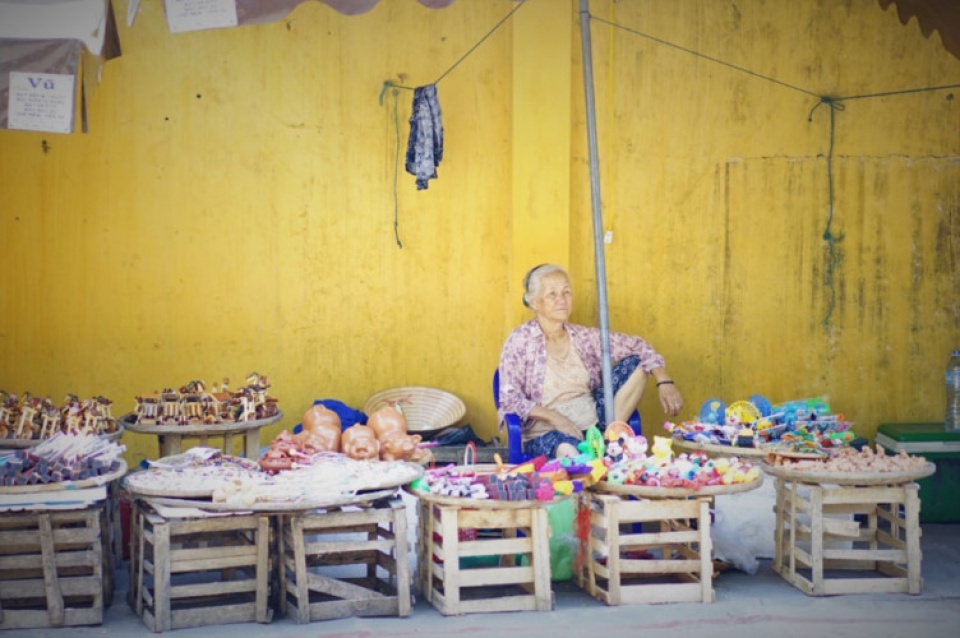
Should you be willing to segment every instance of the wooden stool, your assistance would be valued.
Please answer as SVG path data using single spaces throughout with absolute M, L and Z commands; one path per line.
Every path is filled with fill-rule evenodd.
M 357 616 L 407 616 L 412 612 L 411 578 L 408 554 L 406 507 L 400 499 L 393 498 L 365 507 L 355 506 L 282 515 L 280 551 L 280 612 L 285 613 L 288 604 L 295 608 L 297 623 Z M 359 567 L 363 567 L 363 575 L 333 576 L 332 571 L 355 571 Z
M 712 603 L 715 598 L 712 582 L 713 572 L 709 509 L 711 498 L 632 499 L 618 495 L 585 492 L 581 494 L 580 507 L 589 510 L 590 532 L 580 569 L 574 573 L 574 579 L 588 594 L 609 605 L 690 602 Z M 648 529 L 656 525 L 657 530 L 647 532 L 636 530 L 638 522 Z
M 915 482 L 889 486 L 846 486 L 792 482 L 779 477 L 776 481 L 776 514 L 774 570 L 790 583 L 805 593 L 814 596 L 862 593 L 900 592 L 918 595 L 922 590 L 919 512 L 920 508 L 919 487 Z M 826 546 L 835 541 L 848 541 L 849 548 L 834 549 Z M 827 570 L 842 570 L 850 576 L 841 578 L 826 575 Z M 829 517 L 838 514 L 855 516 L 848 521 Z
M 21 629 L 102 624 L 104 601 L 112 594 L 112 563 L 104 564 L 110 553 L 104 551 L 106 540 L 104 525 L 105 516 L 104 503 L 80 510 L 5 513 L 0 516 L 0 629 Z
M 418 586 L 422 596 L 444 615 L 514 611 L 550 611 L 553 607 L 550 567 L 549 538 L 550 530 L 545 505 L 536 501 L 507 501 L 458 499 L 411 492 L 420 499 L 418 552 L 419 565 Z M 460 564 L 471 560 L 489 564 L 469 568 Z
M 270 576 L 270 516 L 266 514 L 187 518 L 164 518 L 143 500 L 134 502 L 131 519 L 130 590 L 128 602 L 150 630 L 156 632 L 207 625 L 249 622 L 269 623 L 273 612 L 268 608 Z M 234 578 L 241 572 L 243 578 Z

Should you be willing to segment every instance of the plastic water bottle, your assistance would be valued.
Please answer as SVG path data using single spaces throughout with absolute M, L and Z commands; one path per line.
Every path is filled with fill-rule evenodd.
M 945 423 L 945 431 L 960 431 L 960 349 L 956 349 L 952 353 L 947 365 L 945 375 L 946 404 Z

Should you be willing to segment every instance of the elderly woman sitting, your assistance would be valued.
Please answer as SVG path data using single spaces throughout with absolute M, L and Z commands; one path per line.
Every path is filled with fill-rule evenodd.
M 523 421 L 522 439 L 524 453 L 530 456 L 544 455 L 550 458 L 576 455 L 585 430 L 594 425 L 604 429 L 605 408 L 601 374 L 602 362 L 600 329 L 568 323 L 573 308 L 573 293 L 568 273 L 558 265 L 542 264 L 532 269 L 524 279 L 524 304 L 534 312 L 534 317 L 511 332 L 502 348 L 499 364 L 499 417 L 502 424 L 507 413 L 516 413 Z M 648 374 L 655 378 L 661 404 L 666 414 L 676 416 L 682 408 L 682 396 L 666 371 L 664 359 L 642 338 L 612 331 L 609 336 L 614 396 L 614 419 L 625 421 L 636 408 L 644 392 Z

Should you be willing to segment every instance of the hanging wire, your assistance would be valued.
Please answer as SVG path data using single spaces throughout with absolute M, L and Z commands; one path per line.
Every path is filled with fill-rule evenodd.
M 859 99 L 895 96 L 960 88 L 960 84 L 924 87 L 834 98 L 818 95 L 814 92 L 782 81 L 679 45 L 608 20 L 591 15 L 591 19 L 669 47 L 676 49 L 752 76 L 799 92 L 817 98 L 818 102 L 811 110 L 808 116 L 808 122 L 812 121 L 813 114 L 819 106 L 826 104 L 830 110 L 829 147 L 826 159 L 828 190 L 828 215 L 822 237 L 827 243 L 827 265 L 825 280 L 829 293 L 822 325 L 828 328 L 836 303 L 835 275 L 844 255 L 837 244 L 843 240 L 844 234 L 834 235 L 832 227 L 835 211 L 833 163 L 837 112 L 844 110 L 843 101 Z
M 860 99 L 893 96 L 917 93 L 938 91 L 943 90 L 960 88 L 960 84 L 948 85 L 899 90 L 876 93 L 856 95 L 836 99 L 846 101 Z
M 380 105 L 383 105 L 385 94 L 390 90 L 394 98 L 394 110 L 396 150 L 394 180 L 394 225 L 395 237 L 398 247 L 402 249 L 403 245 L 399 237 L 399 201 L 398 184 L 401 160 L 400 145 L 400 122 L 398 110 L 398 99 L 399 89 L 413 91 L 417 88 L 395 83 L 388 80 L 383 83 L 379 98 Z M 467 58 L 504 24 L 525 4 L 528 0 L 519 0 L 514 8 L 507 14 L 435 80 L 432 84 L 437 84 L 442 80 Z
M 485 35 L 451 66 L 438 77 L 434 82 L 435 85 L 442 80 L 470 55 L 487 39 L 496 31 L 508 20 L 525 4 L 526 0 L 520 0 L 514 8 L 503 18 Z
M 642 32 L 616 23 L 608 20 L 591 15 L 591 19 L 606 24 L 610 26 L 664 45 L 736 70 L 747 74 L 791 89 L 818 98 L 821 97 L 814 92 L 756 72 L 702 53 Z
M 399 90 L 388 82 L 385 82 L 380 94 L 379 102 L 383 106 L 383 99 L 388 90 L 392 95 L 394 100 L 393 109 L 395 128 L 395 166 L 393 183 L 394 203 L 394 224 L 395 240 L 400 250 L 404 247 L 399 236 L 399 222 L 398 218 L 399 210 L 399 203 L 398 186 L 400 159 L 400 149 L 398 99 Z

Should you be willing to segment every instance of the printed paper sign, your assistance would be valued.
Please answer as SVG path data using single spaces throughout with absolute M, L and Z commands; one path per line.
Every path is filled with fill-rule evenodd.
M 10 75 L 10 85 L 8 107 L 8 128 L 13 129 L 62 133 L 71 133 L 73 128 L 75 76 L 70 74 L 56 74 L 21 72 L 12 71 Z
M 165 9 L 169 30 L 174 33 L 218 28 L 234 27 L 238 25 L 238 19 L 235 0 L 165 0 Z

